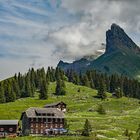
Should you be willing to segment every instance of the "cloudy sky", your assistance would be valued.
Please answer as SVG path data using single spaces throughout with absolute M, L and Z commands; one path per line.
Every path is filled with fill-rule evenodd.
M 101 43 L 105 43 L 105 33 L 110 27 L 111 23 L 116 23 L 123 27 L 124 29 L 137 44 L 140 45 L 140 1 L 136 0 L 130 1 L 132 0 L 0 0 L 0 79 L 3 79 L 13 75 L 15 73 L 20 72 L 24 73 L 28 69 L 31 67 L 40 68 L 38 67 L 56 66 L 56 65 L 60 59 L 67 61 L 72 61 L 86 55 L 94 54 L 97 50 L 101 48 Z

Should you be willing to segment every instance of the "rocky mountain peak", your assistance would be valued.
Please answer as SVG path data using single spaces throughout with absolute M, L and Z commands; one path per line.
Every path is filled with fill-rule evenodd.
M 106 32 L 106 53 L 109 53 L 117 51 L 121 49 L 121 51 L 127 51 L 129 50 L 134 52 L 135 53 L 140 53 L 140 49 L 132 40 L 125 32 L 121 27 L 114 23 L 111 25 L 111 29 Z

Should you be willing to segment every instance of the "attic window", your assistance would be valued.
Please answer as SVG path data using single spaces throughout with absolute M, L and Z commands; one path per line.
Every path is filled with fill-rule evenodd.
M 47 116 L 54 116 L 54 113 L 48 113 Z

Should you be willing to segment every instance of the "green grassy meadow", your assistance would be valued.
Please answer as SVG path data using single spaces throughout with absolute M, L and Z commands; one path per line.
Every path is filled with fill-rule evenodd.
M 17 140 L 42 140 L 46 139 L 55 140 L 94 140 L 94 136 L 96 132 L 96 134 L 98 139 L 101 140 L 128 140 L 128 137 L 124 136 L 123 132 L 127 129 L 131 132 L 133 133 L 132 138 L 132 139 L 136 140 L 136 135 L 135 133 L 137 129 L 140 122 L 140 107 L 139 100 L 130 98 L 122 97 L 124 98 L 118 99 L 112 98 L 110 94 L 108 92 L 108 99 L 107 99 L 103 101 L 94 97 L 97 93 L 97 91 L 86 87 L 80 86 L 75 85 L 71 83 L 66 83 L 66 88 L 67 94 L 64 96 L 60 96 L 58 97 L 53 94 L 55 91 L 55 83 L 50 83 L 49 88 L 49 98 L 46 100 L 39 100 L 38 97 L 38 93 L 35 94 L 37 95 L 33 98 L 26 98 L 20 99 L 14 102 L 2 104 L 0 104 L 0 119 L 20 119 L 20 116 L 23 111 L 30 107 L 42 107 L 46 104 L 58 101 L 64 101 L 67 105 L 68 112 L 66 113 L 66 117 L 70 126 L 70 133 L 77 133 L 83 129 L 83 124 L 84 126 L 85 119 L 89 119 L 93 129 L 90 137 L 74 136 L 47 137 L 19 137 L 14 139 Z M 96 110 L 99 104 L 102 104 L 106 111 L 106 115 L 100 115 Z M 77 91 L 80 89 L 80 92 Z

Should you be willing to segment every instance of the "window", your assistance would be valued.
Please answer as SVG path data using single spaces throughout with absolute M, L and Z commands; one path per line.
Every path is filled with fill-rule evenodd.
M 33 127 L 33 123 L 31 123 L 31 127 Z
M 36 134 L 38 134 L 38 129 L 36 129 Z
M 41 127 L 43 127 L 43 123 L 41 123 Z
M 41 135 L 43 133 L 43 129 L 41 129 Z
M 48 118 L 48 122 L 51 122 L 51 118 Z
M 63 124 L 60 124 L 60 128 L 63 128 Z
M 53 122 L 57 121 L 55 120 L 57 119 L 53 118 Z
M 4 128 L 0 128 L 0 131 L 4 131 Z
M 13 130 L 13 128 L 9 128 L 9 131 L 12 132 Z
M 48 128 L 48 124 L 46 124 L 46 128 Z
M 55 128 L 59 127 L 57 126 L 59 125 L 55 124 Z
M 31 133 L 33 133 L 33 129 L 31 129 Z
M 43 118 L 41 118 L 41 122 L 43 122 Z
M 36 118 L 36 122 L 38 122 L 38 118 Z
M 47 116 L 51 116 L 51 114 L 47 114 Z
M 54 125 L 50 124 L 50 128 L 53 128 L 53 126 Z
M 38 127 L 38 123 L 36 123 L 36 127 Z

